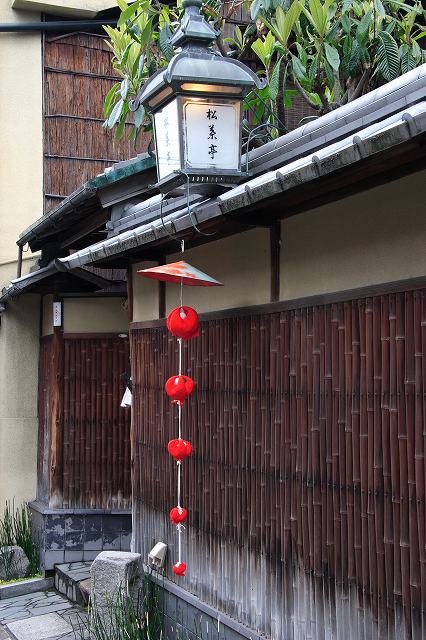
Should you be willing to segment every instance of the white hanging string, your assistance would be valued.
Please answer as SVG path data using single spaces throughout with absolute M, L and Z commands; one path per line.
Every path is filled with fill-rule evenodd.
M 182 476 L 182 462 L 177 460 L 177 506 L 180 511 L 181 507 L 181 498 Z M 178 537 L 178 562 L 182 563 L 182 535 L 183 527 L 181 523 L 176 526 Z M 182 405 L 178 404 L 178 434 L 179 439 L 182 439 Z M 182 343 L 182 338 L 178 338 L 179 358 L 179 376 L 182 376 L 182 358 L 183 354 Z M 181 312 L 182 314 L 183 300 L 183 278 L 181 278 L 180 287 L 180 302 Z M 182 254 L 184 254 L 185 248 L 185 243 L 183 239 L 181 242 L 181 248 Z

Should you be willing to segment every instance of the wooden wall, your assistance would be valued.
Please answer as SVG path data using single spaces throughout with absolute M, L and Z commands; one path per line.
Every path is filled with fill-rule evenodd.
M 196 390 L 184 411 L 184 435 L 193 443 L 194 453 L 184 464 L 183 505 L 190 510 L 183 557 L 189 568 L 182 586 L 245 624 L 273 638 L 395 639 L 424 637 L 426 601 L 425 480 L 426 296 L 425 289 L 380 295 L 318 306 L 298 307 L 261 315 L 242 315 L 202 321 L 200 337 L 185 344 L 184 369 L 196 382 Z M 161 323 L 156 327 L 135 323 L 130 336 L 134 385 L 134 530 L 136 549 L 146 555 L 154 540 L 163 540 L 171 546 L 167 576 L 174 579 L 169 567 L 176 558 L 176 536 L 167 514 L 176 501 L 176 468 L 166 449 L 168 440 L 177 436 L 176 415 L 163 389 L 164 381 L 177 371 L 177 344 Z
M 129 509 L 131 504 L 130 469 L 130 410 L 119 407 L 124 390 L 120 376 L 128 368 L 129 350 L 128 340 L 107 334 L 79 335 L 64 335 L 61 347 L 59 375 L 51 376 L 51 365 L 53 345 L 53 336 L 47 336 L 41 339 L 39 402 L 39 492 L 38 499 L 43 501 L 54 496 L 56 508 L 86 508 Z M 52 433 L 48 434 L 51 399 L 56 393 L 59 398 L 58 443 L 52 443 Z M 58 449 L 55 455 L 57 468 L 49 485 L 47 481 L 54 448 Z M 52 386 L 57 384 L 57 389 L 52 392 Z
M 104 99 L 113 83 L 120 80 L 111 65 L 111 51 L 105 43 L 103 36 L 84 33 L 76 33 L 53 37 L 47 35 L 44 40 L 44 177 L 45 211 L 51 209 L 88 179 L 93 178 L 115 162 L 129 159 L 147 148 L 148 139 L 141 135 L 136 148 L 129 142 L 127 132 L 118 143 L 114 137 L 114 131 L 102 129 Z

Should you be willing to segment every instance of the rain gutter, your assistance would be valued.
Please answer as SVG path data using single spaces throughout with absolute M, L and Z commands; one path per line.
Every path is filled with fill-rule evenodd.
M 95 28 L 99 29 L 106 25 L 116 27 L 117 23 L 117 20 L 77 20 L 73 21 L 62 21 L 32 22 L 0 23 L 0 33 L 27 32 L 66 32 L 90 30 Z

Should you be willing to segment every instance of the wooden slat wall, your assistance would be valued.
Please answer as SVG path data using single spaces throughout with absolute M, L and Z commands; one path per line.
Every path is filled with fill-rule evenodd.
M 184 556 L 190 570 L 181 585 L 251 627 L 274 638 L 424 638 L 426 601 L 425 481 L 426 290 L 418 290 L 270 314 L 202 322 L 200 338 L 185 344 L 184 367 L 197 383 L 196 391 L 184 412 L 184 434 L 194 445 L 194 455 L 184 463 L 184 504 L 190 511 Z M 164 328 L 132 328 L 131 341 L 134 388 L 134 531 L 137 550 L 146 555 L 153 542 L 162 539 L 171 546 L 169 564 L 176 558 L 176 537 L 167 512 L 176 502 L 176 471 L 165 445 L 177 432 L 176 416 L 163 389 L 164 381 L 177 370 L 177 344 Z
M 124 390 L 120 376 L 128 368 L 129 350 L 128 340 L 122 338 L 98 335 L 83 337 L 63 337 L 63 379 L 59 381 L 62 412 L 60 426 L 62 430 L 63 470 L 60 484 L 63 492 L 60 508 L 84 508 L 129 509 L 131 504 L 130 467 L 130 410 L 119 407 Z M 45 421 L 42 416 L 49 415 L 49 405 L 43 382 L 49 369 L 48 345 L 52 342 L 43 340 L 46 345 L 46 355 L 41 361 L 40 407 L 45 407 L 44 412 L 40 411 L 40 434 Z
M 46 36 L 44 43 L 44 164 L 45 207 L 47 211 L 58 204 L 61 198 L 51 196 L 67 196 L 88 179 L 93 178 L 114 162 L 129 159 L 147 148 L 149 140 L 146 136 L 140 136 L 136 149 L 125 134 L 119 143 L 114 139 L 114 131 L 108 131 L 102 128 L 104 98 L 114 82 L 120 80 L 111 65 L 111 52 L 101 36 L 81 33 L 52 38 Z

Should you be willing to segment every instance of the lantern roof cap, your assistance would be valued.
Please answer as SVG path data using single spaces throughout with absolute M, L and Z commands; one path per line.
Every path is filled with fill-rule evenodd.
M 171 43 L 175 46 L 193 43 L 208 45 L 214 42 L 217 38 L 219 34 L 205 19 L 200 10 L 202 6 L 201 0 L 182 0 L 182 6 L 185 10 L 180 26 L 171 38 Z
M 160 69 L 145 82 L 138 95 L 130 104 L 131 111 L 135 111 L 141 103 L 145 103 L 169 85 L 176 92 L 184 82 L 190 83 L 241 87 L 243 94 L 255 87 L 263 87 L 264 83 L 260 79 L 249 67 L 239 61 L 223 56 L 211 47 L 219 34 L 205 19 L 200 10 L 202 4 L 201 0 L 183 0 L 182 5 L 185 11 L 181 24 L 170 40 L 172 45 L 182 47 L 170 61 L 167 67 Z M 163 101 L 170 99 L 171 93 L 169 92 L 165 97 L 157 102 L 156 106 L 160 106 Z
M 256 87 L 262 87 L 264 82 L 248 67 L 239 61 L 221 56 L 218 52 L 207 49 L 185 48 L 176 54 L 171 60 L 168 66 L 157 71 L 143 86 L 131 107 L 134 111 L 141 103 L 145 103 L 152 97 L 168 86 L 177 91 L 182 83 L 191 83 L 227 86 L 232 87 L 241 87 L 243 94 Z

